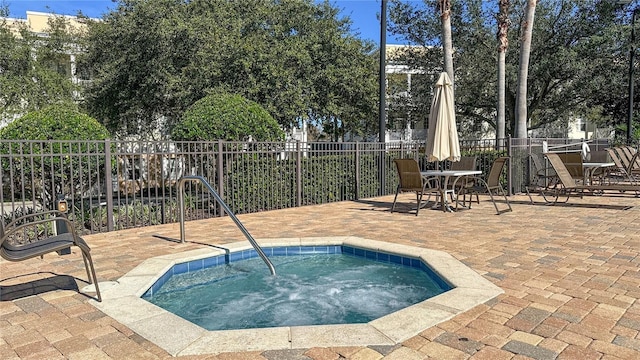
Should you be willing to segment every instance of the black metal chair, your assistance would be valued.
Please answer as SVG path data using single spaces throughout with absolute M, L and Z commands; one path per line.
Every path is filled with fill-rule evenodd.
M 94 283 L 97 301 L 102 301 L 94 266 L 90 253 L 90 249 L 86 242 L 77 234 L 71 221 L 65 217 L 63 213 L 55 210 L 26 215 L 18 218 L 11 222 L 4 228 L 0 222 L 0 256 L 8 261 L 17 262 L 54 252 L 59 252 L 76 245 L 81 251 L 89 283 Z M 68 232 L 50 236 L 46 236 L 50 231 L 47 227 L 54 223 L 66 225 Z M 39 239 L 39 235 L 44 233 L 45 239 Z

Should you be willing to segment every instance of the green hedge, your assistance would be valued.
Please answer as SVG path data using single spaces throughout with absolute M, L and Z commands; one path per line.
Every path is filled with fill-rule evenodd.
M 279 141 L 283 139 L 285 134 L 280 128 L 277 122 L 262 106 L 239 95 L 218 92 L 207 96 L 197 101 L 186 110 L 181 120 L 172 130 L 172 139 L 178 141 L 212 141 L 219 140 L 238 141 L 247 140 L 250 135 L 254 141 Z
M 55 104 L 38 111 L 31 112 L 16 120 L 0 130 L 0 139 L 8 141 L 0 141 L 0 150 L 2 171 L 4 175 L 10 174 L 13 191 L 28 198 L 40 199 L 43 204 L 51 204 L 57 194 L 70 194 L 78 191 L 87 192 L 89 184 L 96 184 L 98 179 L 103 178 L 104 158 L 104 141 L 93 142 L 93 140 L 104 140 L 109 138 L 109 132 L 98 121 L 83 113 L 74 104 Z M 4 191 L 10 191 L 8 186 L 3 186 Z M 60 140 L 51 142 L 45 140 Z M 25 154 L 29 156 L 14 156 Z
M 296 159 L 279 160 L 272 156 L 260 156 L 253 154 L 244 154 L 235 158 L 225 166 L 224 173 L 225 182 L 223 198 L 235 213 L 247 213 L 293 207 L 297 205 Z M 311 205 L 376 196 L 379 188 L 378 169 L 378 157 L 373 155 L 360 156 L 360 192 L 356 194 L 356 177 L 353 156 L 337 155 L 328 155 L 319 157 L 305 158 L 301 159 L 302 171 L 301 177 L 302 185 L 302 205 Z M 395 171 L 387 171 L 386 187 L 395 189 L 397 178 Z M 392 159 L 385 154 L 386 164 L 392 163 Z M 243 169 L 260 169 L 262 170 L 248 172 Z M 214 178 L 213 174 L 208 178 Z
M 100 124 L 97 120 L 82 112 L 73 104 L 63 103 L 49 106 L 41 110 L 31 112 L 12 122 L 0 130 L 0 139 L 7 140 L 103 140 L 109 138 L 109 133 L 104 126 Z

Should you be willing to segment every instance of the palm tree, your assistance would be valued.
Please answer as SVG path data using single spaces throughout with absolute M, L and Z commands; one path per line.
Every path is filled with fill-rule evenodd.
M 438 0 L 438 4 L 440 12 L 441 21 L 442 29 L 442 35 L 444 58 L 444 68 L 448 75 L 453 85 L 454 83 L 453 48 L 452 43 L 451 22 L 450 18 L 451 12 L 451 4 L 450 0 Z
M 523 35 L 519 60 L 518 86 L 516 98 L 516 116 L 515 137 L 520 138 L 527 138 L 527 121 L 528 117 L 527 110 L 527 86 L 528 68 L 530 55 L 533 25 L 537 0 L 528 0 L 525 12 L 525 16 L 524 23 L 522 27 L 523 31 Z
M 497 108 L 496 131 L 496 139 L 503 139 L 506 135 L 505 126 L 506 122 L 505 109 L 506 83 L 505 78 L 506 60 L 506 53 L 508 46 L 508 41 L 507 34 L 510 23 L 508 16 L 508 13 L 510 5 L 510 0 L 499 0 L 498 27 L 497 35 L 498 43 L 498 87 L 497 91 L 498 95 Z

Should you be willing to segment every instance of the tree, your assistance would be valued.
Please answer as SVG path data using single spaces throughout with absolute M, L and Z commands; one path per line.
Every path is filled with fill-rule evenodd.
M 444 68 L 451 80 L 452 86 L 454 85 L 455 81 L 454 75 L 452 35 L 451 30 L 451 4 L 450 0 L 438 0 L 438 6 L 440 11 L 440 15 L 442 27 L 443 50 L 444 54 Z
M 571 119 L 587 116 L 602 123 L 622 121 L 626 112 L 625 92 L 626 60 L 625 43 L 628 39 L 628 30 L 623 25 L 621 9 L 610 1 L 576 2 L 549 0 L 537 4 L 533 29 L 527 89 L 527 116 L 530 129 L 539 129 L 555 123 L 566 123 Z M 486 125 L 496 130 L 497 82 L 495 40 L 498 7 L 479 0 L 452 3 L 452 32 L 456 42 L 456 117 L 460 125 L 459 129 L 468 136 L 484 134 Z M 437 49 L 440 39 L 440 19 L 432 15 L 436 5 L 433 0 L 427 0 L 423 5 L 394 3 L 391 9 L 392 30 L 403 35 L 413 42 L 424 46 L 424 51 L 415 51 L 407 64 L 437 71 L 441 65 L 441 52 Z M 524 2 L 513 2 L 509 18 L 511 25 L 508 38 L 511 51 L 505 54 L 505 135 L 515 135 L 517 83 L 519 59 L 524 11 Z M 599 116 L 594 117 L 593 108 L 603 109 Z
M 153 131 L 167 132 L 159 125 L 163 118 L 170 122 L 179 116 L 186 106 L 180 102 L 180 93 L 176 88 L 180 83 L 180 73 L 196 51 L 191 35 L 193 29 L 186 22 L 185 8 L 180 1 L 168 0 L 146 1 L 127 0 L 119 2 L 117 10 L 108 14 L 100 21 L 89 21 L 89 30 L 84 45 L 87 51 L 84 60 L 91 69 L 92 80 L 85 99 L 85 105 L 89 113 L 98 119 L 115 135 L 146 134 L 155 135 Z
M 309 111 L 307 115 L 311 122 L 322 127 L 327 134 L 331 134 L 334 141 L 338 141 L 347 133 L 354 135 L 374 134 L 378 132 L 376 118 L 377 92 L 376 79 L 377 65 L 372 46 L 366 46 L 363 53 L 362 42 L 351 37 L 345 37 L 331 26 L 325 26 L 325 33 L 321 35 L 324 49 L 320 51 L 309 51 L 314 54 L 314 61 L 316 65 L 308 69 L 312 88 Z
M 93 66 L 94 82 L 86 101 L 89 111 L 119 134 L 134 134 L 144 130 L 160 128 L 160 136 L 166 136 L 188 107 L 213 89 L 222 88 L 261 104 L 285 129 L 303 120 L 338 116 L 347 125 L 366 120 L 373 122 L 375 87 L 375 68 L 369 66 L 373 61 L 372 46 L 349 34 L 349 18 L 338 18 L 338 10 L 326 2 L 317 4 L 311 0 L 267 2 L 248 0 L 229 1 L 223 0 L 121 0 L 117 9 L 109 14 L 100 22 L 92 23 L 87 43 L 88 53 L 87 61 Z M 336 79 L 341 79 L 349 84 L 339 83 Z M 330 91 L 319 86 L 330 86 Z
M 498 73 L 497 106 L 496 129 L 496 138 L 497 140 L 505 138 L 505 117 L 506 71 L 506 52 L 508 48 L 508 42 L 509 14 L 510 0 L 499 0 L 498 27 L 497 35 L 498 45 L 498 65 L 497 63 Z
M 257 141 L 278 141 L 284 139 L 284 134 L 276 122 L 265 109 L 255 102 L 246 99 L 239 95 L 218 92 L 204 97 L 196 102 L 186 110 L 180 122 L 173 129 L 171 139 L 181 141 L 213 141 L 217 140 L 240 141 L 245 141 L 250 138 Z
M 49 19 L 46 37 L 32 32 L 24 23 L 14 23 L 10 25 L 6 18 L 9 12 L 0 10 L 0 90 L 0 123 L 4 120 L 11 120 L 30 111 L 41 109 L 49 104 L 61 101 L 70 101 L 74 99 L 74 94 L 80 89 L 71 82 L 70 69 L 67 69 L 69 53 L 75 51 L 74 44 L 77 40 L 78 32 L 71 28 L 64 17 L 54 17 Z
M 527 138 L 527 125 L 528 121 L 527 110 L 527 91 L 529 64 L 535 12 L 537 0 L 527 0 L 527 4 L 525 12 L 524 22 L 522 26 L 523 32 L 520 49 L 518 80 L 518 87 L 516 97 L 516 118 L 515 138 Z

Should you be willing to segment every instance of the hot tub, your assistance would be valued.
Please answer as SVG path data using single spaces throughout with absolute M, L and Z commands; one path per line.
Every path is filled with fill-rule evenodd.
M 144 300 L 142 296 L 156 285 L 155 289 L 177 269 L 188 269 L 189 264 L 204 264 L 204 260 L 221 257 L 238 258 L 253 251 L 248 242 L 231 243 L 208 248 L 150 258 L 118 280 L 116 284 L 102 291 L 103 303 L 91 303 L 108 315 L 173 355 L 213 354 L 224 352 L 271 350 L 339 346 L 395 345 L 412 337 L 428 328 L 492 299 L 502 293 L 502 290 L 445 252 L 354 237 L 327 237 L 322 238 L 267 239 L 257 240 L 262 247 L 271 249 L 321 247 L 359 249 L 365 253 L 392 255 L 401 259 L 418 260 L 418 266 L 437 275 L 451 289 L 441 294 L 364 323 L 355 323 L 323 325 L 289 326 L 210 331 Z

